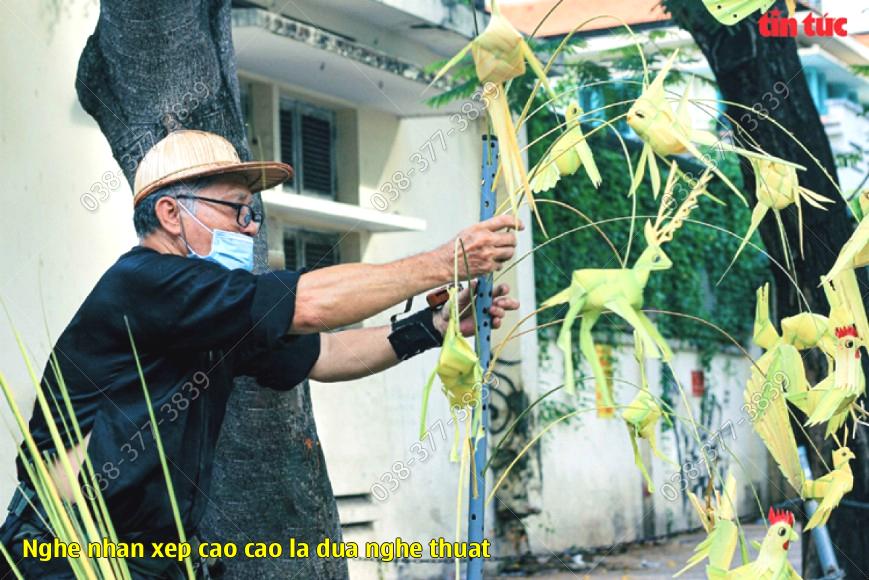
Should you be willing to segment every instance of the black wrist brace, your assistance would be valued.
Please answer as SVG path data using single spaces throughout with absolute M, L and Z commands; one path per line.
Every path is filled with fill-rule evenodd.
M 392 331 L 388 339 L 399 360 L 406 360 L 431 348 L 441 346 L 444 338 L 434 325 L 434 317 L 435 313 L 432 309 L 426 308 L 402 319 L 392 321 Z

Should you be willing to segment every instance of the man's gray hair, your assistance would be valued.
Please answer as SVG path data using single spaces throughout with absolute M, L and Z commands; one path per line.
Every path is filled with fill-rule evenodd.
M 133 218 L 134 226 L 137 236 L 142 239 L 159 228 L 160 222 L 155 210 L 157 201 L 163 197 L 170 197 L 174 198 L 185 195 L 195 195 L 202 189 L 214 181 L 214 177 L 206 177 L 197 180 L 175 183 L 159 189 L 149 194 L 135 207 Z M 189 210 L 193 212 L 196 199 L 178 199 L 179 203 L 183 204 Z

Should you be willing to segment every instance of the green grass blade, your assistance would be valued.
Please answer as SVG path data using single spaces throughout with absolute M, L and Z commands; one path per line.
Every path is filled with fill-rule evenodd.
M 86 448 L 83 453 L 84 461 L 82 469 L 86 483 L 93 492 L 93 497 L 88 496 L 89 505 L 94 515 L 101 537 L 106 537 L 116 545 L 120 540 L 112 523 L 104 497 L 96 479 L 96 472 Z M 51 351 L 50 359 L 51 365 L 72 426 L 77 440 L 80 444 L 85 440 L 74 411 L 66 384 L 60 371 L 60 366 L 55 352 Z M 131 577 L 125 558 L 110 558 L 110 562 L 117 576 L 125 580 Z
M 25 580 L 21 574 L 18 570 L 11 556 L 1 541 L 0 543 L 0 550 L 8 563 L 11 570 L 14 574 L 17 580 Z
M 66 522 L 65 527 L 72 540 L 84 546 L 88 538 L 99 539 L 99 533 L 85 501 L 81 488 L 74 474 L 73 468 L 63 440 L 58 429 L 40 381 L 37 377 L 20 335 L 17 331 L 13 331 L 15 338 L 36 391 L 37 401 L 44 416 L 51 436 L 52 442 L 58 451 L 58 459 L 72 491 L 76 504 L 81 506 L 80 513 L 87 535 L 83 537 L 78 535 L 72 514 L 64 508 L 59 493 L 56 500 L 58 511 Z M 98 558 L 96 563 L 101 572 L 107 577 L 111 577 L 111 567 L 105 558 Z M 91 563 L 89 559 L 81 558 L 82 563 L 89 568 Z

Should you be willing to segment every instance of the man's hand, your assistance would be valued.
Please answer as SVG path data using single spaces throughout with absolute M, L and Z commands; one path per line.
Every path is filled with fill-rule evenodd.
M 387 338 L 392 328 L 388 326 L 361 328 L 322 334 L 320 356 L 308 376 L 317 381 L 326 382 L 347 381 L 377 373 L 398 363 L 395 353 Z M 490 312 L 492 316 L 492 328 L 499 328 L 506 313 L 518 309 L 519 305 L 518 301 L 508 297 L 509 287 L 505 284 L 501 284 L 493 289 L 493 302 Z M 476 289 L 476 279 L 471 285 L 459 294 L 459 310 L 461 314 L 460 330 L 464 336 L 473 336 L 475 329 L 473 312 L 469 306 L 470 292 Z M 440 311 L 432 313 L 435 327 L 443 334 L 446 330 L 451 310 L 443 307 Z
M 513 311 L 519 309 L 519 302 L 508 296 L 510 290 L 508 284 L 500 284 L 493 289 L 493 298 L 492 305 L 489 311 L 492 317 L 492 327 L 496 329 L 500 327 L 503 319 L 507 311 Z M 470 288 L 466 288 L 459 294 L 460 330 L 463 336 L 469 337 L 474 335 L 475 331 L 474 315 L 470 307 L 470 293 L 476 289 L 477 281 L 471 281 Z M 451 310 L 446 306 L 434 314 L 434 325 L 442 335 L 446 332 Z
M 524 229 L 524 225 L 511 215 L 501 215 L 479 223 L 462 230 L 456 237 L 462 242 L 458 247 L 458 275 L 460 279 L 467 280 L 502 269 L 504 263 L 513 257 L 517 243 L 515 234 L 511 230 L 515 228 Z M 435 251 L 449 272 L 453 274 L 455 267 L 456 244 L 454 238 Z

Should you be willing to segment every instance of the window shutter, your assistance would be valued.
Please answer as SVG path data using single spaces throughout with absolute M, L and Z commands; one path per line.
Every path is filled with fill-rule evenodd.
M 285 268 L 289 270 L 298 270 L 302 268 L 314 269 L 339 264 L 338 246 L 340 239 L 337 235 L 333 235 L 299 230 L 290 230 L 285 232 L 284 241 Z
M 301 267 L 298 263 L 297 250 L 297 240 L 295 235 L 285 235 L 284 240 L 285 270 L 297 270 Z
M 305 240 L 304 252 L 305 266 L 309 268 L 314 269 L 334 265 L 338 263 L 337 247 L 338 240 L 337 236 L 317 236 Z
M 300 193 L 327 197 L 334 200 L 336 194 L 334 149 L 335 133 L 334 112 L 294 100 L 289 97 L 282 97 L 280 103 L 279 119 L 281 160 L 293 166 L 295 175 L 293 179 L 286 184 L 285 188 Z
M 301 128 L 301 139 L 302 191 L 334 198 L 333 122 L 330 115 L 320 115 L 306 111 L 300 114 Z

